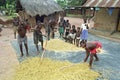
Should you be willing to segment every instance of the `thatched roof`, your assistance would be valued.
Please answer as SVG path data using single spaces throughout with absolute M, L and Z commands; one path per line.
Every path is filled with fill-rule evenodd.
M 24 8 L 26 12 L 26 13 L 32 16 L 34 16 L 38 14 L 41 16 L 42 15 L 47 15 L 51 14 L 55 12 L 63 11 L 63 9 L 53 0 L 20 0 L 20 3 L 23 9 Z

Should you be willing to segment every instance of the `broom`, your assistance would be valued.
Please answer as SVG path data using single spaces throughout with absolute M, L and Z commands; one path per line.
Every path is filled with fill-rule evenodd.
M 47 45 L 47 37 L 46 40 L 45 44 L 44 49 L 41 56 L 41 64 L 46 50 L 47 49 L 45 49 Z

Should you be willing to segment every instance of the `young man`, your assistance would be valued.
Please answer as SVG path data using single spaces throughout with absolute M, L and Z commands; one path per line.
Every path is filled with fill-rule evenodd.
M 83 42 L 80 44 L 82 48 L 85 48 L 86 52 L 86 56 L 84 60 L 84 62 L 86 62 L 90 54 L 90 60 L 89 64 L 90 68 L 92 67 L 92 63 L 94 58 L 92 57 L 95 57 L 95 61 L 98 61 L 99 59 L 97 55 L 97 52 L 98 54 L 101 50 L 100 49 L 102 48 L 102 44 L 99 42 L 95 42 L 97 41 L 93 42 L 86 42 L 88 43 L 84 42 Z
M 26 29 L 24 24 L 20 24 L 20 26 L 18 28 L 18 42 L 20 47 L 21 55 L 22 58 L 23 54 L 22 43 L 23 41 L 25 46 L 27 57 L 28 55 L 28 47 L 27 42 Z
M 39 41 L 41 42 L 42 50 L 44 49 L 43 46 L 43 36 L 45 36 L 46 38 L 46 36 L 42 34 L 41 30 L 43 25 L 39 22 L 37 22 L 37 26 L 36 24 L 35 29 L 33 33 L 34 41 L 35 46 L 36 44 L 37 51 L 39 54 L 39 49 L 38 45 Z

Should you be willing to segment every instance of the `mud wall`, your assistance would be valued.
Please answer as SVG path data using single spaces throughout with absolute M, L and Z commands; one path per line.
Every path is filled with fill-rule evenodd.
M 114 9 L 112 15 L 109 15 L 108 10 L 107 8 L 101 8 L 97 13 L 96 11 L 95 21 L 94 19 L 95 22 L 95 26 L 94 24 L 95 28 L 95 29 L 99 30 L 110 31 L 110 32 L 114 31 L 116 24 L 116 22 L 118 14 L 118 9 Z

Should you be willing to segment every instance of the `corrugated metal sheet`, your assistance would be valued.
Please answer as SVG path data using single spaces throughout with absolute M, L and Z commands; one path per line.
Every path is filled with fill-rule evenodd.
M 85 4 L 84 3 L 83 7 L 119 7 L 120 9 L 120 0 L 87 0 Z

